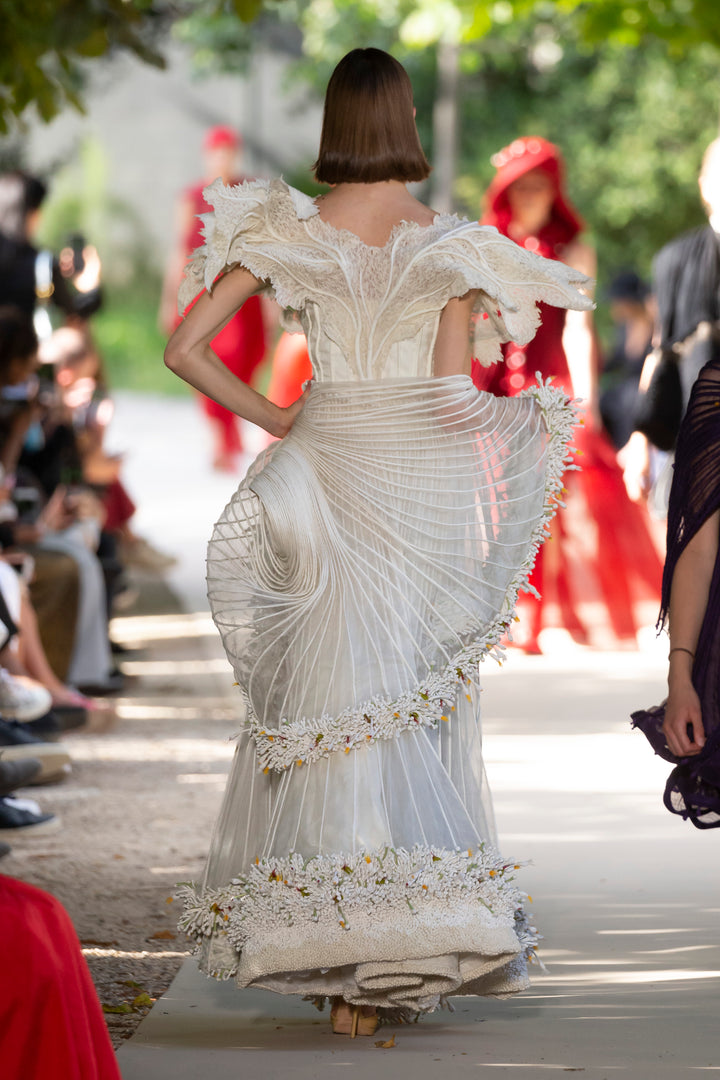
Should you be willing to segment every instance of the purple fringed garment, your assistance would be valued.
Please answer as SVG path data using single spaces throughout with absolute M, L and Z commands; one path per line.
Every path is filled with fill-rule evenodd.
M 688 819 L 698 828 L 720 827 L 720 550 L 715 562 L 706 610 L 696 649 L 692 680 L 701 703 L 706 742 L 701 753 L 693 757 L 677 758 L 668 749 L 661 728 L 664 719 L 665 703 L 632 714 L 633 725 L 643 731 L 657 754 L 675 765 L 666 785 L 664 800 L 667 809 Z M 664 625 L 668 615 L 672 578 L 679 558 L 688 543 L 712 514 L 720 508 L 720 358 L 714 358 L 700 370 L 677 441 L 674 474 L 669 505 L 666 559 L 662 587 L 662 605 L 658 626 Z

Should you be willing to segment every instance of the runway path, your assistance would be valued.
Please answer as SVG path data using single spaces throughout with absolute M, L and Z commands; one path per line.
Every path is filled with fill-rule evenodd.
M 513 652 L 503 668 L 487 667 L 483 696 L 486 757 L 503 851 L 533 863 L 523 877 L 544 939 L 542 953 L 549 973 L 537 976 L 529 993 L 506 1002 L 456 998 L 456 1012 L 435 1014 L 413 1027 L 396 1029 L 395 1047 L 378 1049 L 371 1038 L 352 1042 L 331 1035 L 327 1021 L 302 1001 L 206 981 L 189 961 L 119 1055 L 124 1080 L 222 1080 L 240 1077 L 326 1078 L 345 1068 L 360 1077 L 507 1076 L 517 1080 L 579 1073 L 584 1079 L 685 1080 L 720 1072 L 717 1032 L 720 1007 L 720 865 L 715 832 L 701 833 L 666 812 L 660 802 L 667 767 L 653 756 L 641 735 L 629 732 L 629 711 L 662 698 L 665 648 L 662 642 L 643 653 L 590 653 L 555 639 L 547 656 L 527 658 Z M 209 444 L 192 401 L 162 401 L 119 394 L 114 437 L 117 446 L 135 444 L 127 465 L 128 484 L 140 501 L 139 529 L 182 559 L 170 582 L 190 614 L 204 611 L 202 563 L 209 527 L 230 495 L 234 481 L 208 471 Z

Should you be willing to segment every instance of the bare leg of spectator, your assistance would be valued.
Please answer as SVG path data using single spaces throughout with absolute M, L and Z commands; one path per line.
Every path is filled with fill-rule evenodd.
M 28 594 L 25 588 L 21 588 L 20 597 L 19 630 L 16 649 L 9 647 L 0 653 L 0 663 L 13 675 L 27 675 L 39 682 L 49 690 L 52 696 L 53 705 L 69 705 L 87 707 L 90 702 L 85 696 L 65 685 L 55 674 L 46 657 L 39 631 L 37 618 Z

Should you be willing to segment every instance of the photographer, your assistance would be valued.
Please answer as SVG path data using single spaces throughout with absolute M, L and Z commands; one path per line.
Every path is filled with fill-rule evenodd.
M 49 309 L 54 308 L 68 316 L 87 318 L 100 308 L 102 298 L 100 283 L 100 259 L 94 247 L 86 246 L 61 262 L 49 252 L 40 250 L 33 244 L 40 222 L 41 208 L 47 194 L 46 185 L 37 178 L 18 171 L 0 176 L 0 305 L 13 304 L 34 320 L 38 334 L 45 338 L 52 330 Z

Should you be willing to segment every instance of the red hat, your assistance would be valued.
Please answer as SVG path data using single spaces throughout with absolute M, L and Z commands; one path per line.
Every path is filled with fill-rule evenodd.
M 557 146 L 538 136 L 528 136 L 514 141 L 490 158 L 497 171 L 485 195 L 486 212 L 483 220 L 487 223 L 497 224 L 509 214 L 508 189 L 513 182 L 534 169 L 541 169 L 555 180 L 556 194 L 552 209 L 552 217 L 555 223 L 563 229 L 563 242 L 569 242 L 585 227 L 582 219 L 569 202 L 564 191 L 564 165 L 561 153 Z
M 225 147 L 235 149 L 239 149 L 242 144 L 242 140 L 239 134 L 232 127 L 223 125 L 218 125 L 208 129 L 203 140 L 203 150 L 209 151 Z

